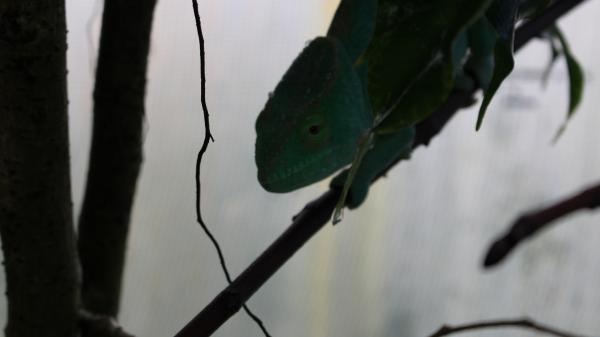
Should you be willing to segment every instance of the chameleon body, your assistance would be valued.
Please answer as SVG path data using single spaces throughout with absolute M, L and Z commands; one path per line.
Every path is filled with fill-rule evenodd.
M 370 182 L 379 171 L 396 159 L 409 154 L 414 133 L 414 124 L 424 118 L 443 102 L 453 87 L 454 65 L 451 49 L 454 38 L 479 17 L 489 5 L 489 1 L 474 0 L 450 1 L 444 0 L 414 1 L 384 0 L 343 0 L 339 7 L 326 37 L 315 38 L 299 55 L 277 86 L 257 120 L 256 160 L 259 181 L 264 188 L 273 192 L 288 192 L 323 179 L 353 161 L 357 152 L 359 138 L 367 133 L 372 133 L 372 142 L 362 145 L 369 148 L 355 167 L 348 200 L 351 207 L 359 206 L 366 196 Z M 331 183 L 339 186 L 345 178 L 340 176 Z
M 462 75 L 469 72 L 484 90 L 484 100 L 478 122 L 479 126 L 489 101 L 501 82 L 512 69 L 512 42 L 520 0 L 342 0 L 326 36 L 313 39 L 295 60 L 273 92 L 256 121 L 257 136 L 255 149 L 259 183 L 268 191 L 281 193 L 291 191 L 321 180 L 351 163 L 351 169 L 342 173 L 332 180 L 332 185 L 345 189 L 341 200 L 352 209 L 365 200 L 371 181 L 394 160 L 409 156 L 414 136 L 414 125 L 425 118 L 442 104 L 453 89 L 469 85 L 470 78 Z M 468 54 L 470 62 L 464 62 Z

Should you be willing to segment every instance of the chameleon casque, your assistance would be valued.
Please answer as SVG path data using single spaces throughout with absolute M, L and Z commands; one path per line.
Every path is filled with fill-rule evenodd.
M 394 160 L 410 156 L 415 131 L 414 125 L 425 118 L 442 104 L 452 90 L 469 89 L 476 85 L 484 89 L 484 96 L 477 124 L 479 128 L 486 108 L 500 84 L 513 68 L 512 45 L 519 10 L 529 14 L 538 8 L 548 5 L 548 1 L 490 0 L 342 0 L 335 14 L 326 36 L 313 39 L 294 61 L 272 93 L 256 121 L 255 157 L 259 182 L 267 191 L 280 193 L 289 192 L 321 180 L 351 163 L 351 169 L 342 172 L 332 180 L 331 185 L 344 189 L 334 217 L 334 223 L 339 221 L 341 208 L 346 205 L 350 208 L 358 207 L 366 197 L 371 181 Z

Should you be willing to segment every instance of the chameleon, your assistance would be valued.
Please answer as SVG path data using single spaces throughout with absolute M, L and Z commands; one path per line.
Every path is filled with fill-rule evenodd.
M 268 191 L 278 193 L 290 192 L 326 178 L 349 164 L 351 169 L 343 171 L 330 184 L 343 190 L 334 215 L 334 223 L 340 220 L 342 207 L 356 208 L 365 200 L 371 181 L 392 162 L 409 157 L 415 133 L 414 125 L 425 118 L 443 103 L 451 91 L 461 86 L 471 86 L 469 71 L 485 92 L 477 124 L 479 128 L 487 105 L 502 81 L 512 69 L 512 41 L 521 0 L 342 0 L 336 12 L 326 35 L 311 40 L 288 69 L 258 116 L 256 122 L 255 158 L 259 184 Z

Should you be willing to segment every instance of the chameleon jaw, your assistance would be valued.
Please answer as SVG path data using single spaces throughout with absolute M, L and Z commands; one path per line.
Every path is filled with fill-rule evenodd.
M 305 170 L 308 168 L 323 161 L 323 159 L 333 154 L 338 147 L 332 147 L 324 150 L 291 166 L 284 166 L 269 174 L 265 177 L 260 171 L 258 175 L 260 184 L 268 191 L 278 193 L 285 193 L 308 185 L 318 181 L 326 177 L 340 167 L 330 168 L 325 166 L 315 174 L 315 170 Z M 308 171 L 311 175 L 306 175 Z

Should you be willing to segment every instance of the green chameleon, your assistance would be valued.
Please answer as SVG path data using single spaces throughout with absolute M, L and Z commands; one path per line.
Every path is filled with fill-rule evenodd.
M 294 61 L 270 96 L 255 125 L 257 134 L 255 153 L 259 182 L 268 191 L 280 193 L 292 191 L 321 180 L 351 163 L 351 168 L 338 175 L 330 184 L 343 190 L 334 215 L 334 223 L 340 220 L 342 207 L 357 208 L 366 198 L 371 181 L 392 162 L 410 156 L 414 135 L 414 125 L 425 118 L 441 105 L 452 90 L 473 88 L 473 78 L 484 91 L 484 98 L 478 121 L 478 128 L 488 103 L 502 81 L 512 69 L 512 42 L 520 0 L 342 0 L 325 37 L 318 37 L 311 41 Z

